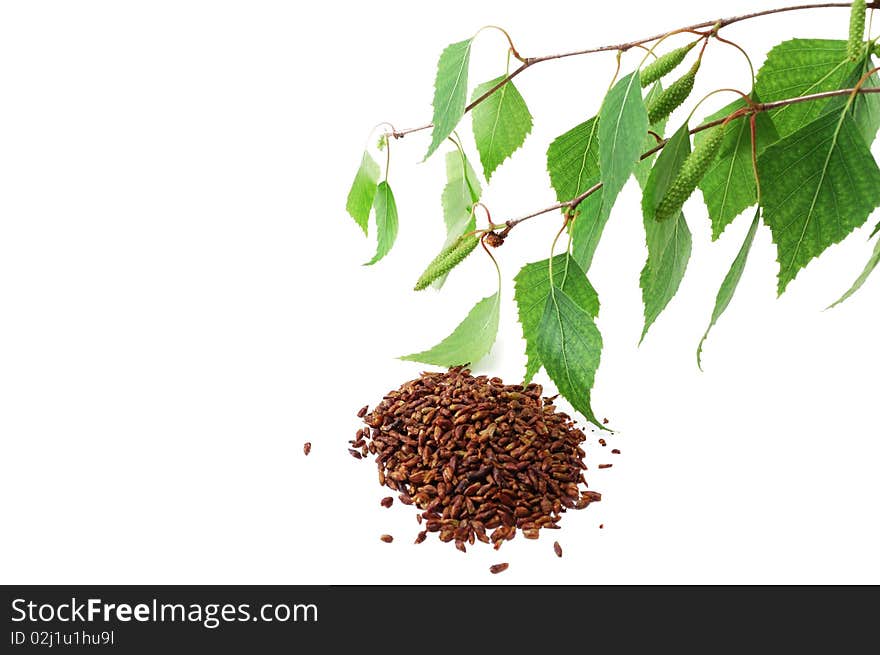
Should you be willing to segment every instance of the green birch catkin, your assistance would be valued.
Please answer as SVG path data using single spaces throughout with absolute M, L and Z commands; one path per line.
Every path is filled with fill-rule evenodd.
M 866 0 L 857 0 L 852 3 L 850 18 L 848 49 L 848 56 L 851 61 L 857 61 L 863 54 L 864 45 L 863 40 L 865 28 Z
M 681 64 L 687 54 L 697 43 L 696 41 L 671 51 L 659 57 L 643 69 L 640 74 L 641 85 L 643 88 L 661 79 Z
M 712 129 L 706 137 L 697 144 L 685 160 L 657 207 L 655 213 L 655 219 L 660 222 L 678 214 L 684 203 L 691 195 L 716 158 L 727 126 L 723 124 Z
M 687 72 L 659 94 L 647 109 L 648 113 L 649 124 L 653 125 L 666 118 L 685 101 L 693 89 L 696 75 L 701 63 L 697 61 Z
M 414 289 L 418 291 L 426 288 L 434 281 L 447 273 L 467 257 L 476 247 L 480 239 L 478 235 L 472 233 L 463 235 L 441 251 L 427 267 L 416 283 Z

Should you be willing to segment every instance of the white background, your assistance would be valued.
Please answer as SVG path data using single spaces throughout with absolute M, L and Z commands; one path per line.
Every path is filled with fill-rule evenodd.
M 519 537 L 500 552 L 477 546 L 464 555 L 433 539 L 414 547 L 414 508 L 380 509 L 374 465 L 349 458 L 346 443 L 358 426 L 354 411 L 419 373 L 421 366 L 394 358 L 432 345 L 451 330 L 478 299 L 493 292 L 494 273 L 484 257 L 471 257 L 441 291 L 414 294 L 410 286 L 442 241 L 443 154 L 419 164 L 429 139 L 425 132 L 392 144 L 391 178 L 402 223 L 392 254 L 374 268 L 361 267 L 375 249 L 344 212 L 345 196 L 372 125 L 386 119 L 403 128 L 429 121 L 434 68 L 441 49 L 490 23 L 506 26 L 525 56 L 625 41 L 701 20 L 759 9 L 755 0 L 661 3 L 446 2 L 440 5 L 266 2 L 4 2 L 0 14 L 0 577 L 4 583 L 722 583 L 880 583 L 878 511 L 880 446 L 876 421 L 877 275 L 847 304 L 822 312 L 855 278 L 870 253 L 869 225 L 810 265 L 777 301 L 775 249 L 762 227 L 736 297 L 707 342 L 702 375 L 694 357 L 719 285 L 751 219 L 742 215 L 714 245 L 700 197 L 687 205 L 695 250 L 681 291 L 637 349 L 642 320 L 638 276 L 646 254 L 635 182 L 621 194 L 590 273 L 601 296 L 604 348 L 593 405 L 618 431 L 603 450 L 590 433 L 588 479 L 604 501 L 564 517 L 562 529 L 531 543 Z M 543 161 L 548 141 L 595 112 L 613 69 L 613 53 L 540 64 L 516 80 L 536 120 L 525 147 L 499 169 L 483 198 L 498 221 L 553 203 Z M 552 213 L 519 227 L 498 254 L 506 283 L 499 341 L 479 368 L 513 383 L 522 378 L 524 357 L 510 281 L 523 263 L 545 257 L 560 218 Z M 845 37 L 849 11 L 826 9 L 749 21 L 724 30 L 760 63 L 770 46 L 790 36 Z M 694 97 L 720 86 L 749 87 L 747 66 L 734 49 L 712 43 Z M 470 80 L 475 84 L 504 72 L 503 37 L 486 31 L 475 45 Z M 491 577 L 486 568 L 499 560 L 512 563 L 505 574 Z M 467 119 L 460 130 L 476 163 Z M 718 95 L 699 117 L 732 100 Z M 561 561 L 551 554 L 554 537 L 566 551 Z M 626 70 L 639 64 L 635 50 L 623 59 Z M 391 546 L 378 541 L 385 531 L 397 537 Z

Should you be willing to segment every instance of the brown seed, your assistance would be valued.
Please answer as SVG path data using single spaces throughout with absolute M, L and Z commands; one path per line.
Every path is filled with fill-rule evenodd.
M 358 410 L 357 414 L 358 418 L 363 418 L 366 414 L 368 410 L 368 405 L 364 405 L 360 410 Z
M 556 555 L 561 558 L 562 556 L 562 549 L 558 541 L 554 541 L 553 548 Z
M 607 418 L 603 418 L 602 422 L 607 425 L 609 421 Z
M 417 519 L 424 522 L 425 531 L 438 532 L 441 541 L 454 543 L 459 550 L 479 540 L 499 547 L 522 531 L 527 538 L 536 538 L 541 528 L 556 529 L 565 509 L 585 506 L 596 499 L 581 492 L 586 483 L 583 445 L 587 438 L 567 415 L 557 411 L 552 399 L 543 398 L 541 385 L 504 385 L 500 379 L 473 375 L 462 366 L 438 373 L 425 373 L 385 395 L 372 411 L 361 416 L 366 426 L 361 428 L 350 443 L 361 457 L 372 455 L 377 463 L 380 483 L 399 493 L 400 502 L 418 507 Z
M 348 451 L 350 455 L 356 459 L 362 459 L 363 455 L 359 451 L 349 448 Z
M 388 534 L 384 534 L 380 536 L 380 540 L 386 543 L 390 543 L 393 542 L 393 536 Z
M 600 524 L 599 527 L 601 529 L 603 529 L 604 528 L 604 524 Z
M 311 442 L 306 442 L 304 443 L 303 448 L 304 455 L 307 456 L 310 454 L 312 445 Z
M 426 540 L 427 535 L 427 531 L 422 531 L 418 533 L 414 542 L 415 544 L 419 544 Z
M 492 565 L 489 569 L 492 574 L 496 574 L 500 573 L 504 571 L 509 567 L 509 563 L 497 563 L 499 564 Z
M 620 454 L 621 452 L 619 449 L 615 448 L 616 449 L 612 449 L 611 452 L 613 454 Z
M 384 497 L 380 502 L 381 507 L 389 508 L 392 506 L 394 498 L 390 496 L 386 497 Z
M 599 464 L 598 467 L 600 469 L 605 469 L 610 468 L 614 465 L 610 463 L 606 463 L 604 464 Z

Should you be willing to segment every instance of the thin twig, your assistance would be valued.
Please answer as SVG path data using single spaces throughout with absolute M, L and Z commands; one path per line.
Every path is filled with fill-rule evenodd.
M 748 111 L 737 110 L 733 115 L 704 123 L 688 131 L 692 135 L 722 124 L 726 121 L 752 115 L 758 112 L 768 111 L 798 103 L 854 94 L 859 93 L 880 93 L 880 87 L 863 88 L 859 87 L 850 88 L 813 94 L 764 103 L 757 103 Z M 517 218 L 508 220 L 504 223 L 505 227 L 501 234 L 506 237 L 513 227 L 532 218 L 554 211 L 562 209 L 575 210 L 584 200 L 603 187 L 601 180 L 577 196 L 567 201 L 559 202 L 545 208 Z M 643 153 L 640 157 L 641 161 L 661 150 L 668 143 L 669 139 L 664 139 L 656 146 Z
M 523 64 L 507 75 L 494 86 L 466 106 L 465 113 L 467 113 L 525 70 L 538 63 L 575 56 L 611 51 L 619 51 L 623 52 L 661 38 L 671 32 L 662 33 L 624 43 L 537 57 L 522 58 Z M 672 31 L 678 32 L 696 30 L 703 28 L 715 28 L 716 32 L 722 28 L 736 23 L 755 18 L 775 14 L 803 10 L 826 8 L 843 8 L 850 7 L 852 3 L 845 2 L 841 3 L 816 3 L 769 9 L 727 18 L 705 21 Z M 386 135 L 399 139 L 409 134 L 433 128 L 433 124 L 429 123 L 422 126 L 391 131 Z M 875 0 L 866 4 L 867 8 L 880 9 L 880 0 Z

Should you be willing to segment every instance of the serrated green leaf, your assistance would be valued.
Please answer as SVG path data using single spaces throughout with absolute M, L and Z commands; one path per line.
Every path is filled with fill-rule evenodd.
M 643 190 L 648 179 L 653 163 L 656 158 L 656 153 L 637 162 L 634 172 L 634 176 Z M 649 91 L 645 96 L 644 100 L 646 107 L 663 91 L 662 83 L 658 81 L 652 85 Z M 645 136 L 642 146 L 642 154 L 650 150 L 657 145 L 657 140 L 652 134 L 648 133 Z M 664 133 L 667 122 L 667 118 L 665 118 L 649 126 L 649 129 L 657 135 L 662 137 Z
M 758 73 L 755 90 L 762 100 L 767 102 L 850 87 L 853 79 L 857 80 L 866 69 L 864 62 L 851 62 L 848 57 L 847 42 L 843 40 L 809 39 L 793 39 L 774 46 Z M 830 106 L 839 106 L 839 99 L 826 99 L 794 104 L 769 112 L 781 137 L 788 136 L 828 111 Z
M 857 125 L 847 110 L 836 115 L 825 114 L 767 149 L 759 158 L 759 172 L 762 184 L 762 201 L 765 220 L 777 245 L 780 268 L 778 276 L 778 293 L 782 293 L 799 271 L 829 246 L 842 240 L 853 230 L 863 224 L 871 212 L 880 202 L 880 170 L 861 136 Z
M 599 118 L 594 116 L 556 138 L 550 145 L 547 152 L 547 169 L 558 200 L 564 202 L 576 197 L 600 182 L 598 134 L 599 130 Z M 579 266 L 586 271 L 589 267 L 607 217 L 603 210 L 602 189 L 599 189 L 584 200 L 578 207 L 579 214 L 571 227 L 573 244 L 572 253 Z
M 384 257 L 392 248 L 398 232 L 398 217 L 396 203 L 390 186 L 385 180 L 378 184 L 373 204 L 375 212 L 377 228 L 377 250 L 374 257 L 364 265 L 373 265 Z
M 571 200 L 597 184 L 601 179 L 599 160 L 599 118 L 594 116 L 556 138 L 547 150 L 547 166 L 552 185 L 560 202 Z M 610 215 L 611 206 L 604 203 L 604 188 L 600 188 L 578 205 L 578 215 L 571 228 L 572 240 L 572 254 L 575 260 L 584 271 L 588 271 L 606 223 Z M 634 172 L 641 184 L 651 167 L 653 157 L 637 162 Z M 638 155 L 656 145 L 656 139 L 646 132 Z M 663 88 L 657 82 L 646 95 L 646 102 Z M 650 129 L 662 135 L 666 120 Z
M 524 382 L 529 383 L 542 365 L 537 346 L 537 338 L 547 299 L 551 291 L 550 283 L 549 260 L 545 259 L 536 262 L 525 264 L 515 278 L 515 298 L 526 347 L 527 363 Z M 571 256 L 565 253 L 553 257 L 553 280 L 556 287 L 561 289 L 594 320 L 599 310 L 599 300 L 597 294 L 584 273 Z
M 424 159 L 428 158 L 452 132 L 464 114 L 467 96 L 468 67 L 472 43 L 472 38 L 449 45 L 443 52 L 438 62 L 433 103 L 433 126 L 431 143 Z
M 731 301 L 738 284 L 742 276 L 745 266 L 760 220 L 760 207 L 756 211 L 755 216 L 742 245 L 722 283 L 716 296 L 715 304 L 709 324 L 698 346 L 697 353 L 698 366 L 702 371 L 701 356 L 703 345 L 708 336 L 709 332 L 726 309 Z
M 377 188 L 377 184 L 380 173 L 380 167 L 365 150 L 358 170 L 354 179 L 347 198 L 346 209 L 349 214 L 367 235 L 369 218 Z
M 558 390 L 583 416 L 596 425 L 602 427 L 591 408 L 591 391 L 600 361 L 602 345 L 601 335 L 589 312 L 580 306 L 561 289 L 555 288 L 547 298 L 537 337 L 538 354 L 547 373 L 554 382 Z
M 600 181 L 598 138 L 599 118 L 594 116 L 556 138 L 550 145 L 547 152 L 547 169 L 558 200 L 564 202 L 576 197 Z M 602 211 L 602 190 L 598 189 L 578 206 L 579 215 L 572 225 L 573 256 L 583 270 L 588 270 L 606 218 Z
M 442 193 L 441 202 L 447 233 L 443 248 L 448 247 L 462 235 L 475 229 L 475 219 L 471 210 L 474 203 L 478 203 L 482 190 L 478 179 L 465 154 L 457 149 L 446 153 L 446 162 L 447 183 Z M 443 275 L 431 285 L 435 288 L 440 289 L 448 276 Z
M 480 300 L 451 334 L 431 349 L 402 357 L 399 359 L 446 367 L 476 363 L 489 352 L 496 338 L 500 312 L 500 292 Z
M 880 262 L 880 239 L 875 244 L 873 252 L 862 272 L 852 285 L 849 290 L 842 295 L 839 299 L 829 306 L 829 308 L 833 307 L 843 302 L 853 295 L 864 283 Z
M 866 145 L 871 146 L 880 128 L 880 94 L 860 94 L 854 99 L 851 111 Z M 876 67 L 876 63 L 870 57 L 866 57 L 854 70 L 845 83 L 847 88 L 855 87 L 860 81 L 864 74 Z M 863 83 L 863 88 L 880 87 L 880 76 L 873 72 Z M 844 105 L 849 99 L 845 97 L 835 98 L 829 106 L 833 108 Z
M 523 143 L 532 128 L 532 118 L 522 96 L 512 82 L 508 82 L 472 110 L 472 122 L 473 132 L 486 180 L 490 180 L 492 174 L 504 160 L 513 154 Z M 471 100 L 475 100 L 506 79 L 506 75 L 477 86 Z
M 619 193 L 634 170 L 642 153 L 641 149 L 648 129 L 648 117 L 641 91 L 639 73 L 636 71 L 620 79 L 612 88 L 604 99 L 600 113 L 599 128 L 599 158 L 601 177 L 603 184 L 603 202 L 608 207 L 605 211 L 609 212 Z
M 479 201 L 482 191 L 478 178 L 467 158 L 461 151 L 456 149 L 446 153 L 446 168 L 447 182 L 442 192 L 441 201 L 447 233 L 453 240 L 465 232 L 465 227 L 472 218 L 472 206 Z
M 580 267 L 584 270 L 589 270 L 592 260 L 606 224 L 610 215 L 609 207 L 604 203 L 603 189 L 599 188 L 578 205 L 576 218 L 571 225 L 572 247 L 572 255 Z
M 674 218 L 659 222 L 655 218 L 657 206 L 690 152 L 690 140 L 688 127 L 685 123 L 670 139 L 659 155 L 644 190 L 642 206 L 648 256 L 640 277 L 644 308 L 645 322 L 640 340 L 640 344 L 650 327 L 676 293 L 684 276 L 691 252 L 692 238 L 684 217 L 681 212 Z
M 757 202 L 757 191 L 752 160 L 751 133 L 748 117 L 742 117 L 728 124 L 717 156 L 699 184 L 712 223 L 712 239 L 717 240 L 729 224 L 747 208 Z M 756 129 L 758 153 L 779 140 L 779 136 L 772 121 L 766 112 L 756 113 Z M 704 123 L 720 119 L 745 106 L 745 100 L 738 99 L 704 119 Z M 705 130 L 695 135 L 695 143 L 703 141 L 711 130 Z
M 557 137 L 549 146 L 547 152 L 547 168 L 551 182 L 559 202 L 565 202 L 579 195 L 598 182 L 600 178 L 598 136 L 598 118 L 594 116 Z

